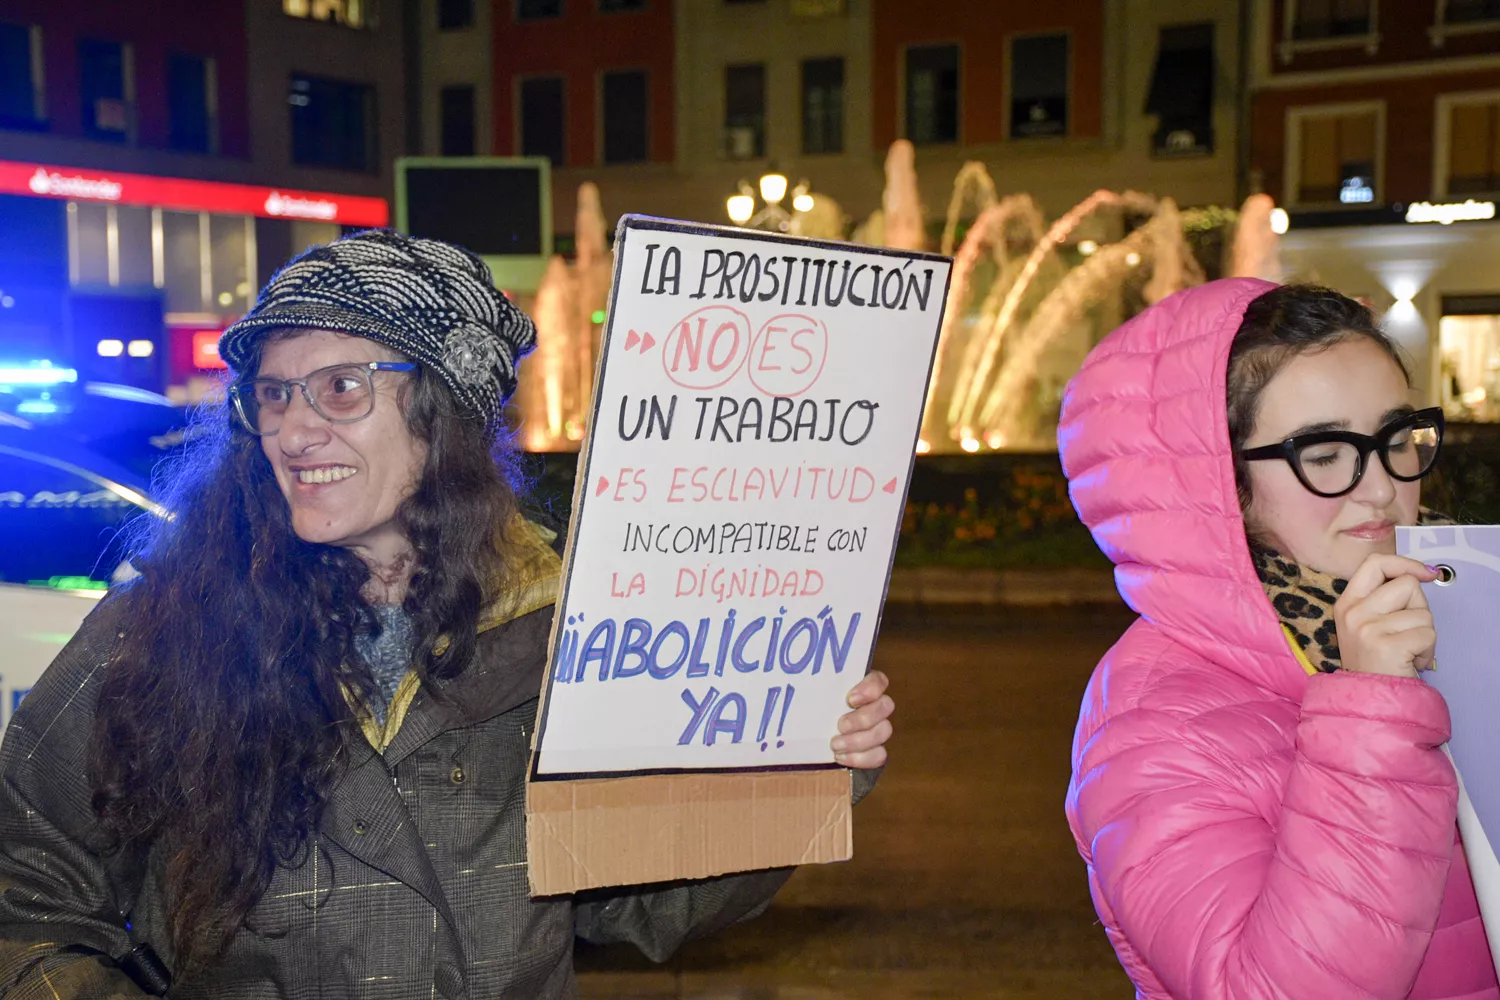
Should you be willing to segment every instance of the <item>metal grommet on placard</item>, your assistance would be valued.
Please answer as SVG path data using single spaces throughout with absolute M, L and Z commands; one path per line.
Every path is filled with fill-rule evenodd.
M 1452 566 L 1445 564 L 1437 564 L 1435 568 L 1438 574 L 1437 578 L 1434 582 L 1439 586 L 1448 586 L 1452 584 L 1456 578 L 1456 571 Z

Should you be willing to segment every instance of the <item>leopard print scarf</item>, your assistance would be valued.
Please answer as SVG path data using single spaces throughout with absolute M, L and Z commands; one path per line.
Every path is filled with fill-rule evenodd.
M 1277 615 L 1313 666 L 1321 672 L 1330 673 L 1340 669 L 1341 664 L 1337 633 L 1333 612 L 1335 603 L 1346 587 L 1348 581 L 1301 565 L 1273 550 L 1257 544 L 1251 544 L 1251 554 L 1257 573 Z M 1422 525 L 1454 524 L 1446 515 L 1423 508 L 1419 512 L 1418 523 Z
M 1271 549 L 1254 545 L 1250 553 L 1258 575 L 1276 613 L 1313 666 L 1321 672 L 1332 673 L 1340 668 L 1340 655 L 1333 611 L 1335 603 L 1347 585 L 1347 581 L 1303 566 Z

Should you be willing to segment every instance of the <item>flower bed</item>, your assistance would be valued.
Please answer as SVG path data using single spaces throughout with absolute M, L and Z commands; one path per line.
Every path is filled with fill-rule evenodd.
M 1077 517 L 1068 498 L 1066 484 L 1055 454 L 997 454 L 917 460 L 896 558 L 897 566 L 946 566 L 958 568 L 1105 567 L 1109 564 Z

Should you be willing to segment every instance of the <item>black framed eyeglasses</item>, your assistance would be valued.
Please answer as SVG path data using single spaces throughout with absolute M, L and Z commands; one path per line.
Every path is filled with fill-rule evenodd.
M 303 398 L 320 417 L 332 423 L 352 423 L 368 417 L 374 408 L 373 374 L 377 372 L 411 372 L 419 366 L 411 362 L 369 362 L 337 364 L 318 369 L 299 379 L 255 378 L 236 383 L 229 390 L 236 414 L 246 430 L 255 436 L 271 436 L 279 432 L 292 401 L 294 388 L 299 390 Z
M 1374 451 L 1391 478 L 1404 482 L 1418 481 L 1432 470 L 1439 452 L 1445 427 L 1442 408 L 1434 407 L 1408 413 L 1389 422 L 1372 435 L 1343 431 L 1321 431 L 1293 436 L 1281 442 L 1243 451 L 1240 457 L 1248 461 L 1285 459 L 1304 487 L 1318 496 L 1329 498 L 1343 496 L 1354 490 L 1366 472 L 1368 456 Z

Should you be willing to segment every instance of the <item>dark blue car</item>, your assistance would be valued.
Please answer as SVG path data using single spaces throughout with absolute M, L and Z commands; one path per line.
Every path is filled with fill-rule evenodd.
M 137 516 L 161 516 L 161 509 L 149 499 L 149 478 L 135 469 L 97 453 L 74 438 L 0 412 L 0 583 L 38 584 L 67 589 L 102 589 L 110 582 L 121 561 L 119 533 L 128 521 Z

